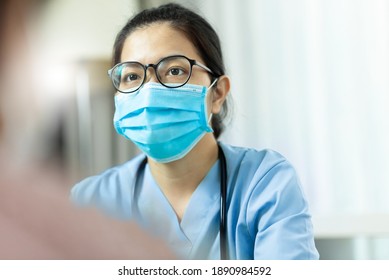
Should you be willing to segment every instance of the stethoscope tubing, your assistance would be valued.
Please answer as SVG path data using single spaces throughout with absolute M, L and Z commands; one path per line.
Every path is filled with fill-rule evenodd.
M 221 179 L 220 188 L 220 256 L 221 260 L 228 260 L 228 251 L 227 228 L 227 209 L 226 205 L 227 195 L 227 169 L 225 156 L 222 148 L 218 144 L 219 150 L 218 154 L 220 162 L 220 181 Z

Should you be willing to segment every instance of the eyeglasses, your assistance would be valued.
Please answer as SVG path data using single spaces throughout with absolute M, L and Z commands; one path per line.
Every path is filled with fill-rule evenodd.
M 198 62 L 181 55 L 176 55 L 172 56 L 169 56 L 162 59 L 157 63 L 144 65 L 138 62 L 134 61 L 123 62 L 116 65 L 108 71 L 108 73 L 116 90 L 123 93 L 131 93 L 137 91 L 144 83 L 146 79 L 146 73 L 148 68 L 151 67 L 155 70 L 156 76 L 159 82 L 166 87 L 171 88 L 177 88 L 186 84 L 189 80 L 192 73 L 192 69 L 194 65 L 198 66 L 208 72 L 213 76 L 215 76 L 209 68 Z

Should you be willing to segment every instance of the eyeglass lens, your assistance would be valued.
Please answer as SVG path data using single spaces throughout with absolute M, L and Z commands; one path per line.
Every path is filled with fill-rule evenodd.
M 168 57 L 163 59 L 155 66 L 157 78 L 159 82 L 168 87 L 179 87 L 186 83 L 189 79 L 191 74 L 191 63 L 186 57 Z M 132 92 L 137 90 L 144 82 L 146 73 L 145 66 L 137 62 L 126 62 L 116 66 L 113 70 L 112 74 L 112 78 L 114 85 L 119 91 L 126 92 Z

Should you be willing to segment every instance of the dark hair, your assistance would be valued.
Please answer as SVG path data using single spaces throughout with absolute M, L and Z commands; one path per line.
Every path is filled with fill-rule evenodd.
M 132 17 L 121 30 L 118 34 L 115 40 L 113 54 L 113 65 L 119 64 L 124 43 L 127 37 L 134 31 L 138 29 L 157 22 L 169 22 L 172 27 L 184 33 L 193 44 L 202 59 L 217 77 L 221 76 L 225 74 L 225 69 L 219 37 L 210 24 L 202 17 L 192 11 L 177 4 L 172 3 L 153 8 L 144 10 Z M 227 115 L 228 107 L 227 102 L 224 102 L 220 113 L 212 116 L 212 126 L 216 140 L 223 131 L 225 127 L 223 121 Z

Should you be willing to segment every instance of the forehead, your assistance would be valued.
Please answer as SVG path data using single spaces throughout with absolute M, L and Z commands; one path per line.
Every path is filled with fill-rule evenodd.
M 183 31 L 178 30 L 174 28 L 167 22 L 161 23 L 154 23 L 133 31 L 126 39 L 123 45 L 121 56 L 121 61 L 138 61 L 144 64 L 155 63 L 164 57 L 172 55 L 184 55 L 190 58 L 204 63 L 198 53 L 193 44 Z

